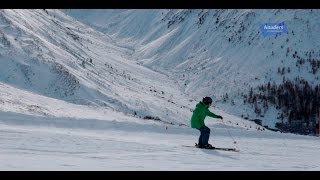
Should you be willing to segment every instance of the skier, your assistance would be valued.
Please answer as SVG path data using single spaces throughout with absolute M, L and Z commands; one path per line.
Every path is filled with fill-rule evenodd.
M 209 111 L 211 110 L 207 109 L 210 107 L 212 103 L 212 99 L 209 97 L 204 97 L 196 106 L 196 107 L 193 112 L 193 114 L 191 118 L 191 128 L 195 128 L 199 130 L 200 131 L 200 135 L 198 143 L 198 147 L 201 148 L 213 148 L 213 146 L 212 145 L 208 143 L 210 134 L 210 129 L 206 126 L 205 125 L 204 121 L 206 116 L 212 117 L 215 118 L 223 119 L 223 117 L 219 115 L 217 115 Z

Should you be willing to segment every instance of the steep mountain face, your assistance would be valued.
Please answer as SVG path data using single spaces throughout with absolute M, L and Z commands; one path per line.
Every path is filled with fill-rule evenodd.
M 78 105 L 86 105 L 99 108 L 103 107 L 110 112 L 120 112 L 132 117 L 149 118 L 175 124 L 180 123 L 187 124 L 190 117 L 190 110 L 193 106 L 192 100 L 181 93 L 174 81 L 169 80 L 167 76 L 150 70 L 127 58 L 133 53 L 133 50 L 116 45 L 110 37 L 87 26 L 66 15 L 59 10 L 0 10 L 0 72 L 1 92 L 0 111 L 14 111 L 18 113 L 23 113 L 29 109 L 35 115 L 56 115 L 50 112 L 50 106 L 44 102 L 61 103 L 69 102 Z M 9 104 L 14 104 L 16 108 L 8 110 Z M 13 97 L 12 92 L 18 92 L 17 97 Z
M 265 125 L 275 126 L 276 122 L 290 122 L 294 120 L 308 121 L 308 125 L 312 126 L 320 97 L 319 89 L 320 47 L 319 23 L 320 11 L 312 9 L 296 10 L 271 9 L 263 10 L 228 9 L 210 10 L 187 10 L 63 10 L 69 15 L 112 37 L 113 41 L 120 46 L 132 49 L 132 54 L 137 62 L 153 69 L 169 75 L 173 79 L 183 88 L 186 93 L 198 99 L 206 95 L 215 97 L 214 102 L 218 107 L 236 115 L 251 119 L 261 119 Z M 263 36 L 260 28 L 261 24 L 283 22 L 287 25 L 288 32 L 275 36 Z M 292 104 L 298 105 L 292 108 L 283 97 L 287 94 L 290 99 L 295 99 Z M 289 83 L 296 88 L 278 89 Z M 303 109 L 309 107 L 309 113 L 302 118 Z M 296 94 L 309 94 L 309 97 L 291 98 L 299 96 Z M 267 90 L 268 83 L 274 84 L 273 89 Z M 316 100 L 302 101 L 307 98 Z M 304 91 L 305 85 L 310 88 Z

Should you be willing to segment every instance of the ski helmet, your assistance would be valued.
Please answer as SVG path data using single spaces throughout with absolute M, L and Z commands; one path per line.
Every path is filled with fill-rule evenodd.
M 203 103 L 207 105 L 208 105 L 212 103 L 212 99 L 209 97 L 204 97 L 202 100 Z

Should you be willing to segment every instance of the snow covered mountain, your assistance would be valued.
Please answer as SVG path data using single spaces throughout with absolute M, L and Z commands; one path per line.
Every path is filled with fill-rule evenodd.
M 276 103 L 264 102 L 263 93 L 258 90 L 260 86 L 271 84 L 283 85 L 288 81 L 295 81 L 297 86 L 302 86 L 298 80 L 305 80 L 314 90 L 319 83 L 320 53 L 320 36 L 318 32 L 319 26 L 320 11 L 316 9 L 290 10 L 278 9 L 274 10 L 270 9 L 233 9 L 203 10 L 199 9 L 179 10 L 160 9 L 154 10 L 135 10 L 109 9 L 107 10 L 63 10 L 68 14 L 111 37 L 119 46 L 126 47 L 133 50 L 132 54 L 137 62 L 169 76 L 177 82 L 184 92 L 197 99 L 205 94 L 215 97 L 214 101 L 218 107 L 232 114 L 250 119 L 262 119 L 265 125 L 274 126 L 284 114 L 288 121 L 289 113 L 293 114 L 299 107 L 288 111 L 284 106 L 280 111 Z M 288 32 L 275 36 L 263 36 L 260 27 L 262 23 L 276 23 L 283 22 L 287 25 Z M 259 98 L 256 102 L 251 101 L 248 97 L 251 87 Z M 314 110 L 307 119 L 313 118 L 317 110 Z M 320 95 L 314 99 L 320 100 Z
M 110 37 L 87 26 L 77 21 L 58 10 L 1 10 L 0 16 L 1 34 L 0 78 L 1 84 L 1 97 L 0 110 L 30 115 L 41 116 L 91 118 L 117 121 L 125 118 L 117 118 L 117 116 L 107 116 L 106 114 L 118 113 L 120 117 L 125 117 L 139 121 L 154 120 L 170 125 L 180 125 L 189 126 L 192 110 L 197 102 L 180 91 L 177 83 L 169 79 L 168 76 L 148 69 L 131 60 L 133 50 L 117 45 Z M 77 108 L 83 109 L 85 113 L 70 113 Z M 251 124 L 249 121 L 241 124 Z M 242 122 L 241 118 L 235 118 Z M 66 103 L 71 105 L 66 107 Z
M 109 37 L 71 19 L 60 11 L 56 10 L 1 10 L 1 79 L 3 90 L 15 88 L 19 89 L 20 94 L 32 92 L 43 97 L 50 97 L 52 102 L 57 99 L 80 105 L 87 105 L 105 108 L 111 110 L 142 118 L 148 116 L 171 122 L 185 122 L 190 112 L 186 105 L 190 104 L 189 99 L 176 90 L 173 83 L 164 75 L 149 70 L 132 62 L 125 58 L 130 50 L 113 45 Z M 49 112 L 52 108 L 29 104 L 29 106 L 36 106 L 39 108 L 33 112 L 43 114 L 56 115 Z M 3 100 L 1 110 L 8 108 L 8 103 L 21 104 L 26 103 L 22 97 L 15 102 Z M 163 108 L 158 104 L 174 104 L 169 108 Z M 36 99 L 33 103 L 49 101 Z M 178 111 L 185 116 L 177 118 Z M 170 97 L 178 97 L 173 99 Z
M 144 58 L 159 50 L 160 55 L 165 57 L 165 52 L 151 46 L 165 48 L 160 43 L 170 44 L 167 38 L 175 34 L 167 34 L 155 26 L 154 34 L 148 34 L 156 14 L 161 15 L 151 10 L 145 20 L 145 26 L 137 25 L 135 29 L 118 29 L 132 34 L 126 38 L 110 33 L 99 31 L 78 21 L 59 10 L 0 10 L 0 162 L 0 170 L 156 170 L 205 170 L 209 171 L 222 170 L 319 170 L 319 161 L 316 157 L 320 146 L 319 137 L 305 136 L 269 131 L 254 123 L 228 113 L 213 106 L 210 110 L 224 117 L 223 121 L 211 118 L 206 118 L 206 125 L 211 128 L 210 143 L 217 147 L 235 147 L 241 152 L 233 152 L 198 149 L 191 147 L 198 139 L 200 132 L 189 127 L 192 110 L 201 98 L 199 94 L 187 95 L 181 85 L 182 81 L 177 78 L 181 70 L 177 64 L 170 63 L 165 71 L 165 62 L 156 65 L 156 59 Z M 128 13 L 127 21 L 139 21 L 143 20 Z M 120 10 L 122 15 L 110 13 L 119 18 L 131 11 Z M 102 15 L 96 22 L 104 22 Z M 158 41 L 152 41 L 152 37 L 159 37 Z M 90 10 L 92 18 L 100 13 L 95 14 Z M 141 39 L 133 39 L 138 33 Z M 185 78 L 193 75 L 186 73 Z M 83 9 L 81 15 L 87 15 Z M 141 33 L 144 33 L 150 37 L 144 37 Z M 194 70 L 189 72 L 199 72 Z

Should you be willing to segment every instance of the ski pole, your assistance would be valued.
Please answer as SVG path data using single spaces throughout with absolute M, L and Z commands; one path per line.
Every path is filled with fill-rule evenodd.
M 227 127 L 227 131 L 229 135 L 232 139 L 234 144 L 237 144 L 237 141 L 235 140 L 234 139 L 230 133 L 228 128 Z M 226 125 L 222 119 L 221 119 L 224 125 L 226 126 Z

